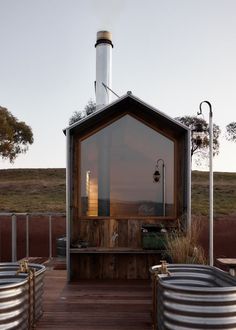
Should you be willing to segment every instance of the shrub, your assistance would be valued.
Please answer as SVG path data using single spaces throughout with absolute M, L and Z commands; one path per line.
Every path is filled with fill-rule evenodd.
M 198 244 L 199 235 L 201 230 L 201 225 L 199 219 L 193 219 L 191 227 L 191 231 L 187 232 L 187 233 L 180 229 L 175 230 L 167 234 L 166 243 L 166 247 L 168 256 L 172 263 L 194 264 L 206 264 L 207 260 L 205 256 L 203 248 Z

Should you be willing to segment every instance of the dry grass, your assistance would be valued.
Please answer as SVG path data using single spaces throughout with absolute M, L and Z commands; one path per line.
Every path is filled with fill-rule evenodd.
M 166 246 L 167 251 L 170 258 L 173 263 L 196 264 L 207 264 L 207 260 L 205 256 L 203 248 L 199 246 L 198 241 L 201 230 L 201 223 L 199 219 L 194 218 L 192 222 L 191 231 L 187 233 L 183 232 L 180 228 L 172 232 L 167 235 Z
M 0 170 L 0 212 L 51 212 L 49 211 L 65 212 L 65 191 L 66 187 L 65 180 L 65 169 L 14 169 L 10 170 Z M 214 216 L 225 215 L 231 215 L 236 214 L 236 173 L 214 173 Z M 196 215 L 207 215 L 209 210 L 208 197 L 208 172 L 193 171 L 192 176 L 192 213 Z
M 230 173 L 214 172 L 214 216 L 229 215 L 236 214 L 236 173 Z M 208 172 L 192 171 L 192 213 L 196 215 L 208 215 L 209 209 L 209 176 Z
M 0 212 L 65 212 L 65 169 L 17 169 L 15 170 L 0 170 Z

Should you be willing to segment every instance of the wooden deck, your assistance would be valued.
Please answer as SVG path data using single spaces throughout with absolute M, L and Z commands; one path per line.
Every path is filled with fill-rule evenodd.
M 67 329 L 90 330 L 149 330 L 152 328 L 151 321 L 151 288 L 150 281 L 142 280 L 82 280 L 77 283 L 66 284 L 66 270 L 52 270 L 48 269 L 46 272 L 45 281 L 44 304 L 44 313 L 42 317 L 36 325 L 36 330 L 51 329 L 69 330 Z

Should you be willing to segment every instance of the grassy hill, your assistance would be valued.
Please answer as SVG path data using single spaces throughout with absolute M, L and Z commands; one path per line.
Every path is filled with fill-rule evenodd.
M 0 170 L 0 212 L 55 212 L 65 212 L 65 190 L 66 186 L 65 183 L 66 177 L 65 169 L 14 169 L 10 170 Z
M 65 212 L 65 169 L 13 169 L 11 170 L 0 170 L 0 212 Z M 228 173 L 216 172 L 214 175 L 214 211 L 215 215 L 236 215 L 236 173 Z M 200 214 L 204 215 L 208 214 L 208 172 L 193 171 L 192 176 L 192 210 L 193 214 Z
M 214 172 L 214 215 L 218 216 L 221 215 L 236 215 L 236 173 L 220 172 Z M 209 182 L 208 177 L 209 176 L 208 172 L 192 171 L 192 213 L 198 215 L 200 214 L 204 215 L 208 215 L 209 205 L 209 190 L 208 186 Z

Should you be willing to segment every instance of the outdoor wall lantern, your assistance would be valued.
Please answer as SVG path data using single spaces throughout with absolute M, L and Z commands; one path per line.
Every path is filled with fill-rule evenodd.
M 161 175 L 160 174 L 159 170 L 158 170 L 156 165 L 156 169 L 153 175 L 153 179 L 154 183 L 158 183 L 160 180 Z
M 161 161 L 162 165 L 162 198 L 163 212 L 163 216 L 165 216 L 165 165 L 164 160 L 160 158 L 161 159 L 158 159 L 156 164 L 155 169 L 153 176 L 153 181 L 154 183 L 158 183 L 160 182 L 161 174 L 159 168 L 159 164 Z

